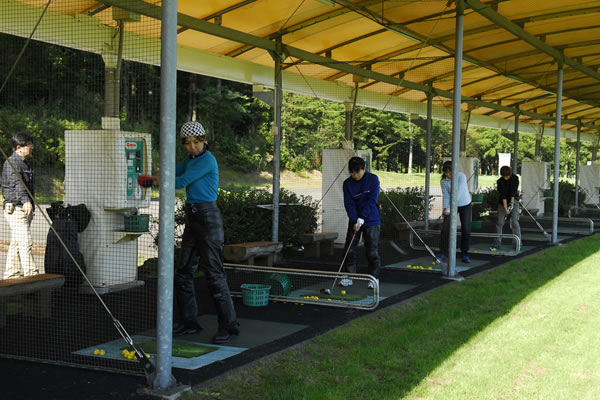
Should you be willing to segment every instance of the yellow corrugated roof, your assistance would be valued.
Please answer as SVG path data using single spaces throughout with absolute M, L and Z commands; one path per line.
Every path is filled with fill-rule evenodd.
M 199 51 L 272 68 L 275 62 L 263 44 L 279 40 L 291 50 L 283 65 L 288 73 L 353 86 L 353 76 L 345 66 L 358 67 L 367 80 L 358 84 L 361 89 L 381 95 L 426 102 L 426 94 L 421 90 L 431 85 L 436 91 L 435 103 L 447 107 L 452 107 L 453 77 L 456 21 L 454 1 L 424 0 L 211 0 L 178 0 L 180 27 L 177 44 Z M 471 113 L 510 120 L 515 117 L 511 110 L 495 106 L 519 108 L 523 122 L 543 123 L 553 127 L 557 85 L 557 54 L 564 54 L 563 129 L 575 130 L 577 121 L 584 124 L 582 131 L 596 135 L 600 124 L 600 0 L 465 0 L 463 85 L 461 93 L 478 106 Z M 128 32 L 157 37 L 160 29 L 147 29 L 150 23 L 159 26 L 160 0 L 66 1 L 54 1 L 49 10 L 73 16 L 81 14 L 96 18 L 103 24 L 115 26 L 111 8 L 117 6 L 143 14 L 139 22 L 128 22 L 125 27 Z M 17 2 L 43 8 L 47 0 L 22 0 Z M 300 58 L 304 51 L 318 57 L 308 60 Z

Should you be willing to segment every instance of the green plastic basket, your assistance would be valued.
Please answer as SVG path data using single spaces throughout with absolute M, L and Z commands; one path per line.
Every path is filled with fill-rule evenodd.
M 271 287 L 270 285 L 254 284 L 242 284 L 241 286 L 243 298 L 243 304 L 252 307 L 260 307 L 268 305 L 269 294 Z
M 150 214 L 140 214 L 138 215 L 128 216 L 124 216 L 124 228 L 126 232 L 148 232 L 149 224 L 149 220 Z
M 291 283 L 288 278 L 286 274 L 278 273 L 272 273 L 267 275 L 263 283 L 264 285 L 268 285 L 271 287 L 270 294 L 274 296 L 287 296 L 291 289 Z
M 472 202 L 477 203 L 482 203 L 483 201 L 483 194 L 479 193 L 472 195 Z

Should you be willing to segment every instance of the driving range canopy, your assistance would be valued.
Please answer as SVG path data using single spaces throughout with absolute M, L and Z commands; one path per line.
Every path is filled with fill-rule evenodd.
M 456 4 L 454 0 L 233 0 L 207 1 L 178 0 L 178 69 L 255 85 L 256 90 L 273 87 L 274 59 L 279 57 L 283 64 L 283 89 L 325 99 L 393 111 L 425 115 L 428 92 L 433 99 L 433 118 L 451 120 L 456 34 Z M 542 124 L 550 134 L 555 126 L 559 69 L 563 67 L 562 137 L 574 138 L 579 124 L 583 140 L 595 140 L 600 126 L 600 1 L 580 0 L 463 0 L 465 5 L 462 77 L 462 110 L 468 113 L 471 124 L 503 129 L 513 128 L 515 117 L 519 118 L 521 132 L 538 133 Z M 128 46 L 127 35 L 142 37 L 152 46 L 160 48 L 161 1 L 153 0 L 54 0 L 33 38 L 99 53 L 110 51 L 117 30 L 122 27 L 126 35 L 122 51 L 123 58 L 158 64 L 155 52 L 149 52 L 147 60 Z M 47 0 L 2 0 L 2 13 L 15 13 L 14 22 L 3 21 L 2 32 L 28 37 Z M 62 31 L 49 28 L 61 20 L 75 22 L 88 31 L 94 25 L 98 35 L 105 35 L 108 45 L 98 48 L 75 31 Z

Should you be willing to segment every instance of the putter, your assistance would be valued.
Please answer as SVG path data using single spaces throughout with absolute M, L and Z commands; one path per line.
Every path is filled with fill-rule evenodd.
M 544 229 L 530 212 L 522 203 L 523 202 L 520 202 L 521 206 L 527 213 L 537 226 L 542 232 L 545 237 L 548 241 L 552 241 L 552 239 L 551 235 L 544 230 Z
M 357 231 L 355 230 L 351 240 L 337 272 L 340 273 L 348 254 L 356 235 Z M 321 288 L 320 292 L 327 295 L 330 295 L 336 283 L 338 278 L 337 279 L 337 275 L 331 287 L 332 288 Z

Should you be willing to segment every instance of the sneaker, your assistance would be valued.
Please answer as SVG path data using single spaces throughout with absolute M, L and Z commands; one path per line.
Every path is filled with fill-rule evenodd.
M 371 281 L 369 281 L 367 287 L 370 289 L 374 289 L 375 287 L 374 283 Z M 379 279 L 375 279 L 376 283 L 377 281 L 377 287 L 379 284 Z
M 339 283 L 339 286 L 345 287 L 352 286 L 353 282 L 352 279 L 346 278 L 342 279 L 341 279 Z
M 176 336 L 186 335 L 198 333 L 204 329 L 199 325 L 186 325 L 180 324 L 182 325 L 179 325 L 173 329 L 173 335 Z
M 462 258 L 463 262 L 468 264 L 469 263 L 471 262 L 470 257 L 468 255 L 464 255 Z

